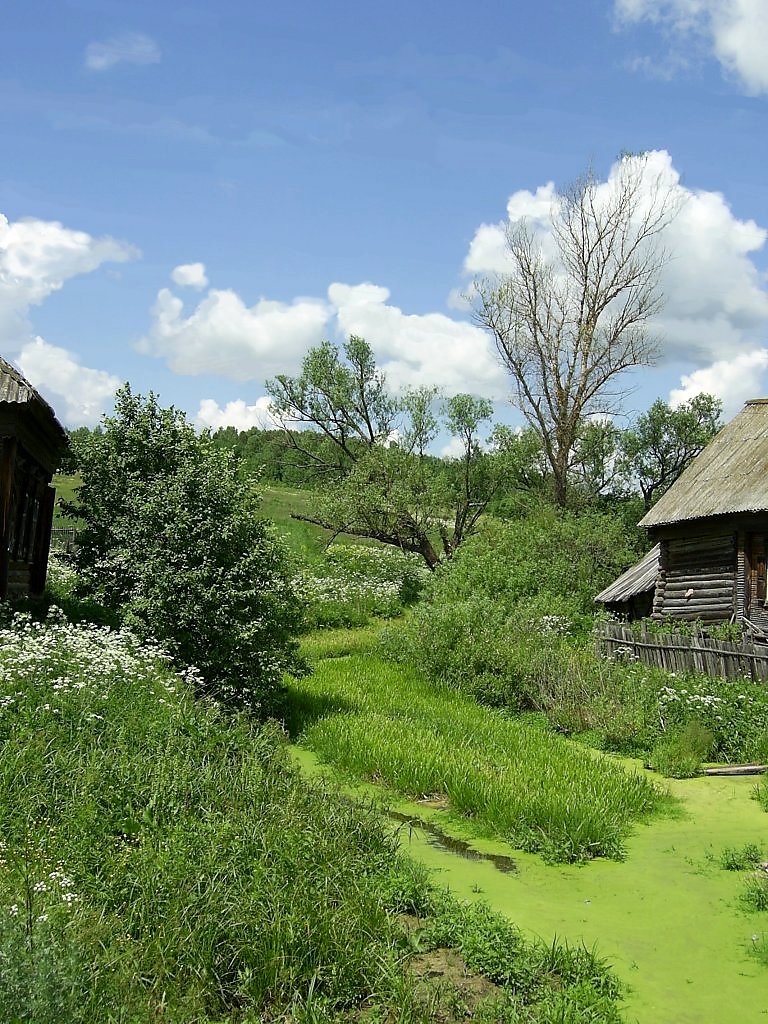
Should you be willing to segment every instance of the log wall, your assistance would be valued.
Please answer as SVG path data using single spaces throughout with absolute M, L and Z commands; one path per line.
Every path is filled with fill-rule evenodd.
M 737 538 L 733 530 L 728 532 L 662 539 L 659 576 L 657 582 L 652 615 L 656 619 L 669 618 L 693 621 L 714 622 L 729 621 L 737 609 Z

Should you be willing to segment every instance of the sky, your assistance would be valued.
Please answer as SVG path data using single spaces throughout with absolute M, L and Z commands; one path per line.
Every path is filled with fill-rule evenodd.
M 665 231 L 664 306 L 651 327 L 661 344 L 657 365 L 632 372 L 624 413 L 629 420 L 659 397 L 677 404 L 702 390 L 716 393 L 731 417 L 746 399 L 768 395 L 768 0 L 541 0 L 537 2 L 393 0 L 381 5 L 287 0 L 274 5 L 246 0 L 4 0 L 0 58 L 0 351 L 39 388 L 68 427 L 97 424 L 122 382 L 183 409 L 199 426 L 247 428 L 269 422 L 264 381 L 277 373 L 296 373 L 309 346 L 359 333 L 370 342 L 393 390 L 425 384 L 492 398 L 500 418 L 515 422 L 509 379 L 463 299 L 473 280 L 504 269 L 504 227 L 522 218 L 544 230 L 557 194 L 588 169 L 608 183 L 622 153 L 647 153 L 647 172 L 673 194 L 681 210 Z

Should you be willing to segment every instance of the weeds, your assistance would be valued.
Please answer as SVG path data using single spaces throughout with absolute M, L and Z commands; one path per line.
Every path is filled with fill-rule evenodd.
M 404 858 L 376 808 L 348 802 L 319 783 L 308 783 L 289 767 L 280 730 L 257 728 L 244 716 L 225 713 L 215 702 L 193 700 L 194 673 L 174 674 L 162 649 L 143 647 L 130 633 L 67 623 L 56 612 L 45 624 L 21 616 L 0 633 L 0 999 L 4 1019 L 42 1024 L 149 1024 L 161 1018 L 181 1024 L 268 1020 L 326 1024 L 357 1019 L 426 1022 L 431 1019 L 404 967 L 414 949 L 398 923 L 397 914 L 420 914 L 427 927 L 434 906 L 451 907 L 448 897 L 437 898 L 423 868 Z M 508 1007 L 514 1003 L 525 1021 L 553 1020 L 534 983 L 524 997 L 502 992 L 497 1006 L 483 1009 L 486 1022 L 512 1021 Z M 510 927 L 490 918 L 474 931 L 490 962 L 508 955 L 496 947 Z M 579 1000 L 582 983 L 562 974 L 563 998 Z M 600 1016 L 573 1017 L 577 1021 L 614 1021 L 615 1002 Z
M 720 857 L 720 867 L 726 870 L 735 871 L 756 870 L 762 861 L 762 851 L 760 845 L 753 843 L 747 843 L 742 848 L 725 848 Z
M 750 878 L 747 880 L 741 893 L 741 901 L 747 910 L 754 911 L 764 911 L 768 910 L 768 876 L 761 874 Z
M 314 675 L 289 686 L 289 702 L 294 705 L 293 728 L 303 730 L 303 740 L 324 760 L 358 776 L 375 779 L 404 794 L 446 793 L 455 812 L 474 818 L 517 847 L 539 852 L 551 859 L 571 861 L 597 856 L 622 857 L 624 838 L 633 821 L 657 810 L 666 801 L 661 792 L 643 777 L 573 744 L 542 728 L 541 723 L 515 719 L 479 706 L 458 694 L 436 695 L 433 687 L 411 671 L 368 655 L 321 662 Z M 307 695 L 324 702 L 320 718 L 302 717 L 296 710 L 307 706 Z

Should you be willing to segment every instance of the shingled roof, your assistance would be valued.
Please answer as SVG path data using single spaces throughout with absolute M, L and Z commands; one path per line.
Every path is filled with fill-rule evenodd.
M 22 442 L 49 471 L 53 472 L 66 445 L 66 432 L 56 417 L 54 410 L 17 369 L 0 357 L 0 431 L 19 437 Z
M 624 602 L 639 594 L 648 592 L 654 589 L 659 570 L 660 545 L 656 544 L 638 563 L 631 567 L 623 574 L 594 598 L 595 602 L 606 603 L 617 603 Z
M 713 516 L 768 510 L 768 399 L 756 399 L 747 402 L 743 410 L 721 430 L 638 524 L 643 527 L 649 528 Z

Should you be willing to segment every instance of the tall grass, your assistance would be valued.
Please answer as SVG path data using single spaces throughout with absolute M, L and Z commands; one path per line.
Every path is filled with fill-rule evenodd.
M 445 794 L 456 812 L 473 818 L 514 845 L 559 860 L 574 861 L 596 856 L 622 857 L 625 837 L 632 823 L 659 809 L 668 800 L 659 789 L 639 774 L 557 736 L 537 721 L 511 718 L 501 712 L 481 707 L 451 690 L 440 693 L 413 671 L 368 654 L 320 662 L 312 676 L 290 685 L 294 711 L 291 726 L 322 759 L 356 775 L 380 781 L 399 792 L 410 795 Z
M 288 764 L 278 728 L 256 729 L 246 717 L 226 714 L 214 702 L 193 700 L 195 673 L 175 674 L 162 650 L 140 645 L 130 633 L 67 623 L 55 609 L 46 623 L 22 615 L 0 631 L 0 1018 L 35 1024 L 235 1024 L 405 1020 L 420 1024 L 437 1018 L 421 996 L 420 982 L 402 966 L 413 956 L 415 942 L 432 949 L 435 929 L 449 929 L 463 910 L 431 887 L 423 869 L 398 854 L 398 843 L 375 808 L 345 801 L 323 785 L 302 779 Z M 557 970 L 547 969 L 540 944 L 518 940 L 513 955 L 526 985 L 508 983 L 475 1019 L 502 1023 L 512 1005 L 530 1022 L 552 1021 L 551 994 L 556 990 L 562 1007 L 584 1003 L 573 1024 L 616 1021 L 615 986 L 603 964 L 559 945 Z M 511 928 L 494 915 L 480 916 L 471 931 L 500 964 L 510 959 L 500 940 Z M 408 940 L 396 916 L 404 912 L 422 917 L 419 933 Z

